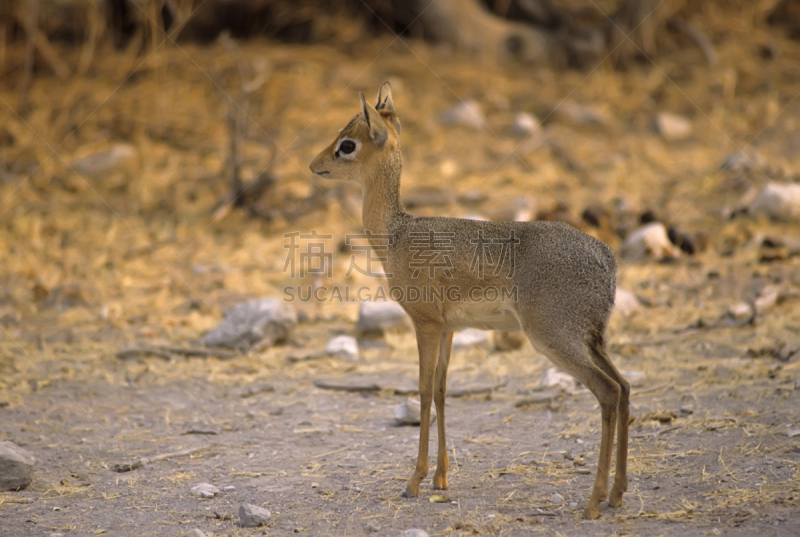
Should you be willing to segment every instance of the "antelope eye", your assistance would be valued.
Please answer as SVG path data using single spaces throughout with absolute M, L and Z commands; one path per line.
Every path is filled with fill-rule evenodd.
M 356 145 L 354 141 L 350 140 L 343 140 L 339 146 L 339 151 L 344 154 L 351 154 L 356 149 Z

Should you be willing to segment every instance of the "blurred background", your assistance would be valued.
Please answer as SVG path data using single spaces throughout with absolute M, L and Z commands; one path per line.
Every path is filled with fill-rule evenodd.
M 3 242 L 3 314 L 15 318 L 44 313 L 46 304 L 89 304 L 113 325 L 138 327 L 188 301 L 200 302 L 187 336 L 214 321 L 203 308 L 240 297 L 266 293 L 283 283 L 284 232 L 316 228 L 336 236 L 360 229 L 360 193 L 350 185 L 328 183 L 312 176 L 306 166 L 358 110 L 358 91 L 373 98 L 381 81 L 392 82 L 403 127 L 405 169 L 402 196 L 412 212 L 496 219 L 562 218 L 616 246 L 640 224 L 658 220 L 684 234 L 685 250 L 726 249 L 740 238 L 718 235 L 741 195 L 771 179 L 797 178 L 800 4 L 792 0 L 686 2 L 678 0 L 434 0 L 300 0 L 13 0 L 0 6 L 0 237 Z
M 160 505 L 172 494 L 184 520 L 207 519 L 185 491 L 211 474 L 241 488 L 241 500 L 278 480 L 270 499 L 282 512 L 335 521 L 318 533 L 344 534 L 338 522 L 350 519 L 352 534 L 366 533 L 361 510 L 397 531 L 418 523 L 422 512 L 439 532 L 450 526 L 435 504 L 392 503 L 413 462 L 416 429 L 387 429 L 394 395 L 414 393 L 417 371 L 413 333 L 388 331 L 376 339 L 362 338 L 359 304 L 330 300 L 295 301 L 289 331 L 222 348 L 204 345 L 231 306 L 261 297 L 281 298 L 286 285 L 377 287 L 384 281 L 349 269 L 354 250 L 344 235 L 362 231 L 359 188 L 314 177 L 307 165 L 360 110 L 359 91 L 373 100 L 382 81 L 390 80 L 402 128 L 404 167 L 401 198 L 413 214 L 505 220 L 560 219 L 607 242 L 619 254 L 618 297 L 608 336 L 615 362 L 634 384 L 632 460 L 631 524 L 668 524 L 651 534 L 685 531 L 671 522 L 756 521 L 750 507 L 769 504 L 781 516 L 745 530 L 755 534 L 797 517 L 797 463 L 797 420 L 800 272 L 800 0 L 3 0 L 0 4 L 0 380 L 1 440 L 16 440 L 44 462 L 30 491 L 37 501 L 3 506 L 17 534 L 28 532 L 31 516 L 50 527 L 85 518 L 96 528 L 113 527 L 132 493 Z M 596 461 L 597 417 L 592 396 L 567 379 L 564 390 L 550 384 L 550 364 L 519 337 L 461 338 L 450 369 L 452 385 L 480 387 L 456 402 L 453 454 L 466 466 L 455 482 L 483 506 L 472 522 L 486 525 L 489 512 L 502 528 L 527 518 L 575 533 L 572 517 L 530 518 L 556 492 L 578 518 L 589 482 L 576 479 L 572 461 Z M 162 465 L 146 479 L 116 477 L 108 466 L 134 455 L 207 446 L 223 436 L 228 447 L 218 456 Z M 291 272 L 297 258 L 289 237 L 321 236 L 297 240 L 299 249 L 323 241 L 325 270 Z M 365 439 L 351 462 L 325 467 L 327 452 L 346 458 L 357 439 Z M 358 395 L 342 395 L 342 384 L 314 385 L 323 376 L 354 383 Z M 62 496 L 87 505 L 77 517 L 60 510 Z M 342 488 L 357 473 L 377 489 Z M 360 336 L 332 350 L 333 336 Z M 138 509 L 141 520 L 157 520 L 158 510 Z M 515 467 L 500 481 L 491 471 Z M 527 397 L 540 388 L 558 395 Z

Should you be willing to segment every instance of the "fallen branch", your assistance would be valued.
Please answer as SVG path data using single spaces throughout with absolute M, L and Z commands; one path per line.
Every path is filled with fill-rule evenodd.
M 676 17 L 669 19 L 669 24 L 679 31 L 685 34 L 702 52 L 709 66 L 713 68 L 717 66 L 718 62 L 716 53 L 709 39 L 699 30 L 685 21 Z
M 121 473 L 128 472 L 143 467 L 148 464 L 155 462 L 166 460 L 171 458 L 190 455 L 210 448 L 207 447 L 198 447 L 154 456 L 136 459 L 129 463 L 122 463 L 113 465 L 111 469 L 116 472 Z
M 140 346 L 135 346 L 122 349 L 116 353 L 116 358 L 125 359 L 142 357 L 146 355 L 154 355 L 169 360 L 176 358 L 176 355 L 200 357 L 215 357 L 223 359 L 230 359 L 236 357 L 236 354 L 222 351 L 202 348 L 185 347 L 181 347 L 165 345 L 155 345 L 151 346 L 145 345 Z
M 665 433 L 681 428 L 684 425 L 677 425 L 662 429 L 648 433 L 639 434 L 635 435 L 630 435 L 630 438 L 646 438 L 658 436 Z

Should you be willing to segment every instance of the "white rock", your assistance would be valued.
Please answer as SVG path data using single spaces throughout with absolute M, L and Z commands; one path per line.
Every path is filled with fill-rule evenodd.
M 409 398 L 407 400 L 394 406 L 394 418 L 397 425 L 420 425 L 421 405 L 419 399 Z M 436 412 L 435 407 L 432 406 L 431 411 L 431 423 L 436 422 Z
M 481 330 L 469 328 L 454 334 L 452 345 L 452 349 L 467 349 L 477 347 L 488 347 L 490 342 L 489 339 L 489 332 Z
M 553 504 L 560 504 L 564 502 L 564 498 L 561 494 L 555 493 L 554 492 L 551 499 Z
M 265 508 L 251 504 L 242 504 L 239 509 L 240 526 L 245 527 L 256 527 L 264 525 L 271 519 L 271 512 Z
M 188 532 L 187 537 L 207 537 L 207 534 L 202 531 L 199 529 L 195 528 Z
M 621 247 L 621 257 L 629 261 L 635 261 L 645 256 L 655 260 L 661 260 L 667 258 L 676 258 L 680 256 L 680 249 L 671 243 L 667 235 L 665 227 L 660 222 L 652 222 L 638 229 L 626 238 Z
M 753 314 L 753 310 L 751 306 L 744 302 L 737 302 L 729 307 L 727 311 L 728 311 L 729 316 L 738 321 L 743 321 L 752 318 Z
M 354 361 L 358 360 L 359 354 L 358 342 L 355 338 L 345 335 L 340 335 L 330 340 L 326 347 L 326 354 L 345 360 Z
M 223 492 L 231 492 L 236 490 L 235 486 L 231 485 L 226 485 L 228 486 L 224 486 L 222 489 Z
M 615 306 L 614 311 L 626 317 L 631 315 L 636 312 L 641 310 L 641 304 L 637 296 L 632 292 L 616 287 Z
M 361 335 L 382 334 L 387 331 L 394 330 L 400 330 L 402 331 L 411 329 L 411 320 L 401 306 L 395 302 L 369 301 L 360 303 L 357 325 L 356 328 Z
M 486 125 L 486 121 L 483 112 L 479 103 L 473 100 L 467 100 L 459 103 L 440 114 L 439 119 L 442 124 L 449 125 L 459 125 L 471 127 L 477 129 L 483 129 Z
M 780 296 L 780 287 L 773 285 L 766 285 L 761 291 L 758 297 L 753 303 L 756 314 L 762 315 L 769 311 L 773 307 L 775 306 Z
M 691 122 L 685 117 L 667 112 L 658 113 L 656 120 L 656 129 L 663 139 L 670 142 L 683 140 L 690 137 L 693 130 Z
M 291 331 L 297 324 L 298 320 L 297 313 L 294 307 L 277 298 L 262 298 L 237 304 L 226 313 L 224 318 L 220 325 L 203 335 L 202 340 L 205 345 L 232 348 L 249 348 L 257 344 L 262 345 L 271 345 L 277 342 L 287 339 Z
M 763 215 L 775 220 L 784 221 L 800 220 L 800 184 L 790 184 L 768 183 L 760 191 L 748 209 L 750 215 L 755 217 Z
M 544 374 L 540 382 L 540 387 L 545 388 L 557 388 L 572 394 L 577 391 L 577 384 L 575 379 L 570 375 L 555 368 L 551 367 Z
M 606 113 L 592 106 L 582 105 L 570 100 L 565 100 L 558 103 L 552 110 L 551 115 L 559 122 L 580 127 L 603 127 L 607 128 L 612 126 L 613 122 L 612 118 Z
M 220 493 L 220 490 L 215 486 L 211 484 L 207 483 L 202 483 L 195 486 L 190 489 L 190 493 L 194 495 L 199 496 L 203 498 L 213 498 L 215 495 Z
M 106 173 L 124 164 L 133 159 L 136 155 L 136 149 L 132 146 L 128 144 L 115 144 L 110 149 L 93 153 L 81 158 L 71 161 L 71 167 L 80 174 L 89 175 L 98 175 Z
M 428 533 L 424 530 L 413 528 L 415 529 L 409 529 L 404 531 L 401 535 L 403 537 L 428 537 Z
M 0 442 L 0 491 L 11 490 L 18 490 L 26 488 L 32 481 L 35 459 L 32 453 L 25 449 L 9 441 Z
M 514 133 L 519 136 L 526 136 L 531 134 L 540 128 L 540 123 L 536 116 L 523 112 L 516 115 L 514 118 L 512 126 Z

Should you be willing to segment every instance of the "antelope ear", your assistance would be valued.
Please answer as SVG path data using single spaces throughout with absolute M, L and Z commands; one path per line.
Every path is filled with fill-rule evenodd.
M 380 86 L 377 98 L 377 102 L 376 109 L 385 117 L 389 120 L 397 133 L 399 135 L 401 128 L 399 119 L 397 115 L 393 99 L 391 86 L 389 82 L 387 81 Z
M 365 121 L 370 131 L 370 137 L 372 141 L 377 147 L 382 148 L 385 144 L 388 138 L 388 130 L 381 117 L 379 112 L 374 107 L 367 103 L 363 93 L 359 93 L 362 105 L 362 109 Z
M 387 80 L 380 86 L 377 98 L 376 110 L 380 110 L 395 111 L 395 106 L 393 101 L 391 85 Z

